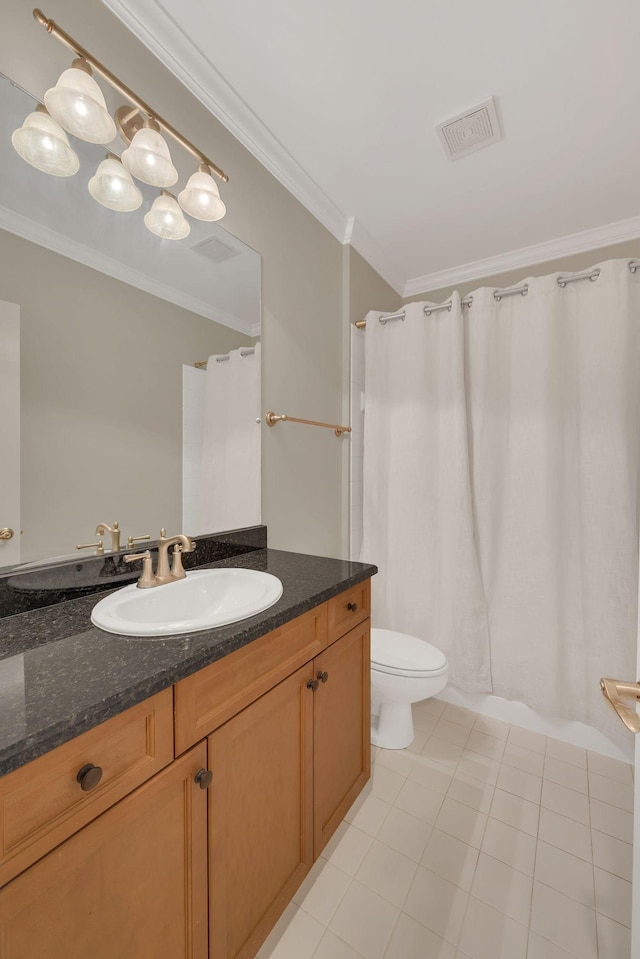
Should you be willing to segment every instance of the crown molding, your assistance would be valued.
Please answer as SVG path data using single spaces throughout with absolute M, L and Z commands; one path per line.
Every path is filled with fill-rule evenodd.
M 346 217 L 226 81 L 196 44 L 186 36 L 180 25 L 154 0 L 101 0 L 104 4 L 233 135 L 331 234 L 342 242 L 345 231 Z
M 405 286 L 403 296 L 408 297 L 511 271 L 604 247 L 640 237 L 640 215 L 589 230 L 533 245 L 502 254 L 408 280 Z
M 348 218 L 342 244 L 350 244 L 388 284 L 399 296 L 403 295 L 405 283 L 400 271 L 395 265 L 390 262 L 388 257 L 382 249 L 366 230 L 362 226 L 354 216 Z
M 0 228 L 37 244 L 143 291 L 251 337 L 260 336 L 260 324 L 250 324 L 235 316 L 213 307 L 208 303 L 159 282 L 143 273 L 133 269 L 118 261 L 85 246 L 47 227 L 0 205 Z

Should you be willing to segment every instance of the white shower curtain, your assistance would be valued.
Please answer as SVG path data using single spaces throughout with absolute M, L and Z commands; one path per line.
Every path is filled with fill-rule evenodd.
M 380 324 L 378 312 L 367 316 L 366 368 L 363 558 L 379 565 L 379 573 L 372 581 L 373 625 L 400 630 L 432 642 L 447 654 L 452 682 L 467 691 L 487 691 L 491 689 L 487 620 L 474 542 L 468 455 L 463 356 L 463 323 L 459 298 L 455 295 L 451 312 L 424 317 L 423 304 L 408 304 L 405 319 Z
M 200 497 L 200 530 L 210 532 L 240 528 L 261 523 L 261 513 L 260 368 L 260 344 L 256 343 L 253 354 L 245 348 L 236 349 L 223 357 L 211 356 L 207 363 L 207 377 L 204 416 Z
M 627 259 L 602 263 L 596 281 L 581 280 L 559 287 L 557 274 L 527 280 L 528 293 L 496 301 L 490 289 L 478 290 L 465 317 L 467 389 L 471 474 L 478 553 L 489 613 L 493 693 L 526 703 L 543 714 L 592 724 L 618 739 L 625 731 L 599 694 L 599 677 L 635 678 L 638 574 L 639 365 L 640 280 L 629 271 Z
M 600 675 L 634 679 L 637 617 L 640 335 L 640 276 L 630 273 L 627 259 L 600 264 L 600 278 L 558 286 L 557 275 L 527 279 L 528 294 L 495 299 L 491 288 L 475 291 L 461 321 L 458 295 L 452 297 L 452 309 L 425 317 L 422 304 L 410 304 L 405 321 L 380 326 L 375 313 L 367 323 L 363 559 L 380 564 L 381 574 L 374 578 L 373 623 L 415 633 L 442 647 L 451 661 L 451 684 L 464 689 L 490 690 L 506 699 L 523 701 L 545 715 L 590 723 L 619 740 L 622 728 L 598 691 Z

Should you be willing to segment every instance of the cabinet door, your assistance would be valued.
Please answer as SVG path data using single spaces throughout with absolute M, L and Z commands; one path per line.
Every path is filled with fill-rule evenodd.
M 369 778 L 370 772 L 370 631 L 368 619 L 336 642 L 314 660 L 315 674 L 320 680 L 314 696 L 314 856 L 318 856 Z
M 148 781 L 0 890 L 0 956 L 4 959 L 154 959 L 207 959 L 207 928 L 206 793 L 194 781 L 195 773 L 206 764 L 206 744 L 202 744 Z
M 312 751 L 313 691 L 306 686 L 313 674 L 311 662 L 286 679 L 209 736 L 210 767 L 214 778 L 209 792 L 210 838 L 210 959 L 252 959 L 313 862 L 312 807 L 313 798 Z

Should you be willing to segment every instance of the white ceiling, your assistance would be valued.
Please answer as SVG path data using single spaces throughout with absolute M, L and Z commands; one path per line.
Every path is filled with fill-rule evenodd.
M 237 0 L 214 4 L 191 0 L 103 0 L 131 29 L 341 241 L 350 241 L 399 292 L 411 294 L 640 235 L 640 55 L 640 5 L 634 0 L 539 0 L 535 5 L 503 0 L 321 0 Z M 496 96 L 505 140 L 452 162 L 445 157 L 433 126 L 492 95 Z

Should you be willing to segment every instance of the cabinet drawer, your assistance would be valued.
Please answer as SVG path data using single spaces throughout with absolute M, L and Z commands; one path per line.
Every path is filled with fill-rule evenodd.
M 71 835 L 173 760 L 173 689 L 167 689 L 14 771 L 0 780 L 0 886 Z M 90 763 L 103 769 L 100 782 L 87 792 L 83 790 L 77 779 L 79 771 Z
M 365 619 L 370 616 L 370 581 L 369 579 L 334 597 L 328 601 L 328 644 L 332 643 Z
M 323 604 L 241 648 L 180 682 L 175 687 L 175 734 L 177 755 L 200 740 L 323 650 L 327 644 L 327 608 Z

